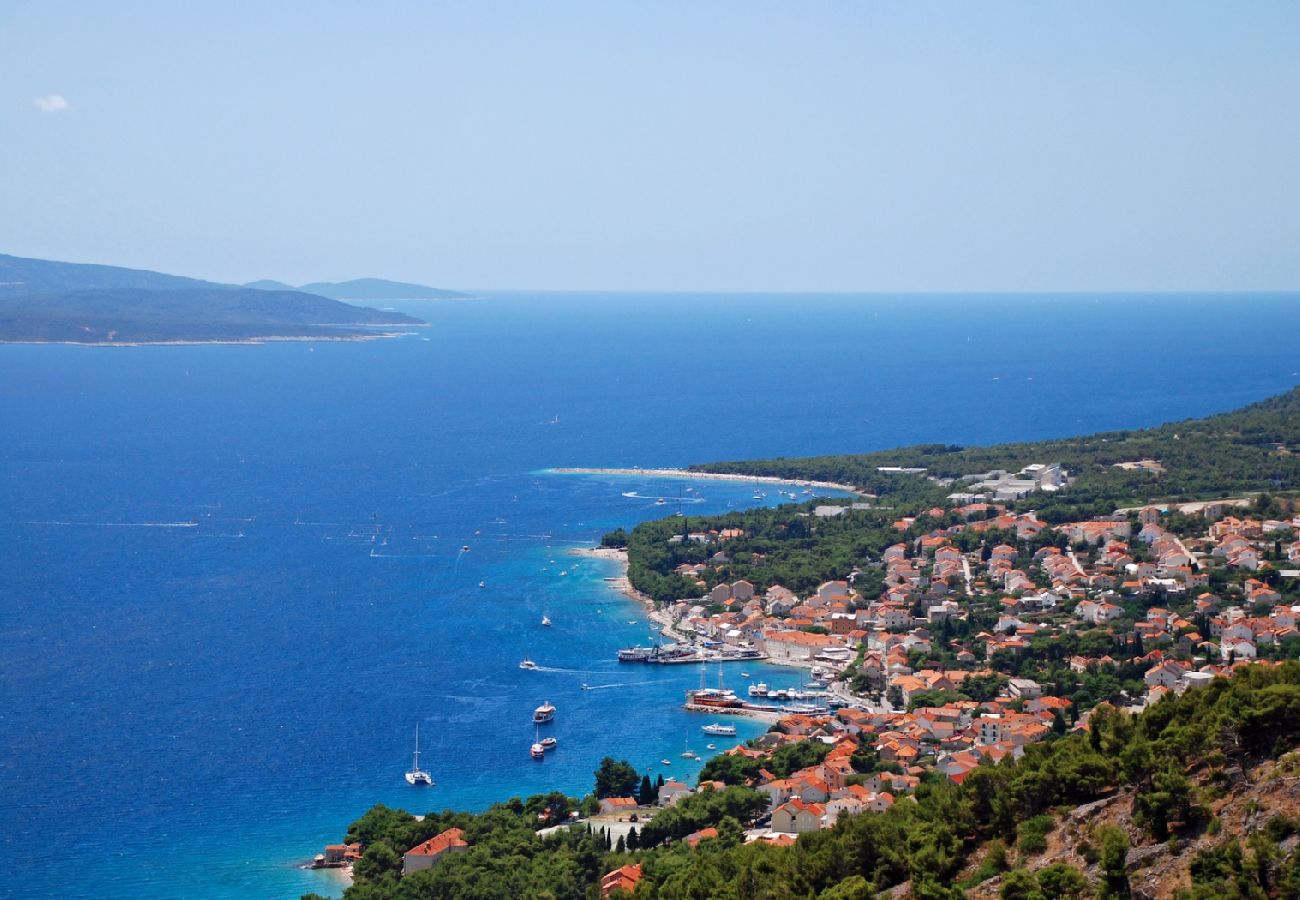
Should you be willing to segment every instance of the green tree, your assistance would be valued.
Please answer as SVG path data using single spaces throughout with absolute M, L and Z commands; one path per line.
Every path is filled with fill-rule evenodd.
M 1039 870 L 1037 877 L 1040 889 L 1046 896 L 1055 900 L 1084 900 L 1092 895 L 1091 887 L 1083 873 L 1077 868 L 1067 863 L 1056 863 Z
M 614 797 L 628 797 L 633 796 L 639 781 L 636 770 L 626 760 L 616 761 L 609 757 L 604 757 L 595 773 L 595 796 L 599 799 Z
M 1048 900 L 1039 885 L 1033 874 L 1022 868 L 1017 868 L 1008 872 L 1003 876 L 999 895 L 1002 900 Z
M 1100 849 L 1100 863 L 1102 874 L 1103 897 L 1126 897 L 1130 895 L 1127 868 L 1127 856 L 1129 848 L 1129 840 L 1127 834 L 1117 827 L 1107 825 L 1098 830 Z

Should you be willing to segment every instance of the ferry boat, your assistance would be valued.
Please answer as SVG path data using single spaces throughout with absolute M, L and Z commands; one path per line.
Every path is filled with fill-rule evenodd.
M 555 748 L 557 745 L 557 738 L 549 736 L 541 740 L 540 743 L 544 750 L 548 751 Z
M 735 736 L 737 732 L 735 726 L 716 723 L 702 726 L 702 731 L 707 734 L 719 736 Z
M 538 668 L 537 664 L 526 656 L 519 664 L 519 668 L 527 670 L 534 670 Z
M 415 745 L 412 768 L 405 775 L 406 782 L 413 786 L 432 786 L 434 782 L 429 773 L 420 768 L 419 760 L 420 756 L 418 722 L 415 731 Z
M 545 701 L 542 705 L 536 708 L 533 714 L 533 721 L 537 724 L 546 723 L 552 721 L 556 712 L 556 707 L 549 703 L 549 701 Z
M 617 654 L 619 662 L 644 662 L 648 660 L 653 652 L 653 648 L 634 646 L 635 647 L 620 649 Z

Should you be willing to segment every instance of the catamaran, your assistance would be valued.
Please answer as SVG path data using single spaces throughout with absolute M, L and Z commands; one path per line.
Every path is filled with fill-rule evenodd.
M 434 782 L 429 773 L 420 768 L 419 759 L 420 755 L 419 744 L 419 731 L 417 722 L 415 734 L 415 745 L 412 769 L 405 773 L 405 778 L 408 784 L 415 786 L 421 785 L 432 786 Z

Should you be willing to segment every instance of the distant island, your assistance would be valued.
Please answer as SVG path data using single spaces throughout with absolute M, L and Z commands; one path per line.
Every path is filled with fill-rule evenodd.
M 285 286 L 272 288 L 229 285 L 144 270 L 24 258 L 0 254 L 0 343 L 71 343 L 108 346 L 144 344 L 239 343 L 291 340 L 367 340 L 395 336 L 428 323 L 403 313 L 352 305 L 323 294 Z M 360 282 L 376 292 L 383 282 L 366 278 Z M 378 292 L 365 299 L 379 299 Z
M 300 291 L 339 300 L 445 299 L 468 299 L 470 295 L 456 291 L 436 288 L 418 284 L 393 281 L 377 278 L 361 278 L 340 282 L 313 282 L 295 287 L 282 282 L 271 280 L 261 280 L 248 283 L 244 287 L 260 290 L 283 291 Z

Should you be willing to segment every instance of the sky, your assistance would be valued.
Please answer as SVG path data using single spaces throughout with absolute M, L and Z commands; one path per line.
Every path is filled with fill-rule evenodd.
M 0 253 L 133 266 L 232 282 L 271 278 L 297 283 L 374 275 L 453 288 L 706 291 L 1149 291 L 1300 290 L 1300 2 L 761 2 L 291 2 L 2 2 L 0 6 Z

